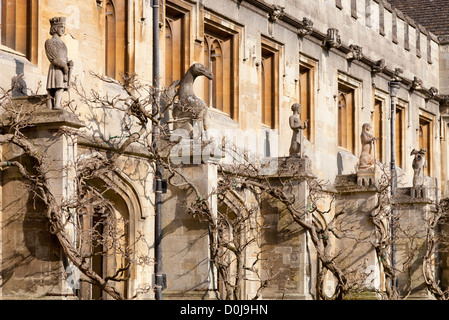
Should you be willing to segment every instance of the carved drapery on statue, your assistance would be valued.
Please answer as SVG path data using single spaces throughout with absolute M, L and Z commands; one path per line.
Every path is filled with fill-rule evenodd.
M 302 153 L 303 143 L 303 130 L 307 128 L 307 119 L 303 126 L 302 122 L 300 118 L 301 106 L 298 102 L 290 106 L 293 113 L 289 118 L 289 123 L 290 127 L 293 131 L 291 142 L 289 150 L 290 157 L 303 157 L 303 151 Z
M 50 33 L 53 37 L 45 41 L 45 49 L 47 57 L 50 63 L 47 80 L 47 84 L 46 88 L 48 92 L 47 105 L 50 109 L 61 109 L 62 93 L 69 88 L 70 82 L 71 70 L 73 66 L 73 61 L 69 60 L 67 56 L 67 48 L 61 37 L 65 32 L 65 17 L 55 17 L 49 20 L 51 25 Z

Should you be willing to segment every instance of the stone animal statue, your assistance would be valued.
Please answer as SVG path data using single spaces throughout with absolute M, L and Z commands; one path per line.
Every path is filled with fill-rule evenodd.
M 424 181 L 424 170 L 427 166 L 427 161 L 425 157 L 426 152 L 426 148 L 421 148 L 419 151 L 415 149 L 412 150 L 410 155 L 413 155 L 414 157 L 412 164 L 412 167 L 414 171 L 413 182 L 413 186 L 415 187 L 419 185 L 422 185 Z
M 208 127 L 207 111 L 208 107 L 206 103 L 195 95 L 193 91 L 193 85 L 196 78 L 200 76 L 204 76 L 210 80 L 213 80 L 213 73 L 206 67 L 202 64 L 196 63 L 190 67 L 181 80 L 177 92 L 178 99 L 173 106 L 173 117 L 175 121 L 172 129 L 182 128 L 188 131 L 191 137 L 193 136 L 193 121 L 202 121 L 202 130 L 207 131 Z
M 372 127 L 370 123 L 365 123 L 362 127 L 361 139 L 362 149 L 361 154 L 359 160 L 358 169 L 366 169 L 370 167 L 375 164 L 374 149 L 374 144 L 379 138 L 374 137 L 372 133 L 370 132 Z

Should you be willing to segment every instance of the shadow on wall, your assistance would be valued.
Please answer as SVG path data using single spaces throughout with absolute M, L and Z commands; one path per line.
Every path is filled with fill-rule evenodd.
M 26 82 L 24 79 L 24 62 L 14 59 L 16 66 L 16 76 L 14 76 L 11 80 L 11 88 L 13 88 L 12 95 L 14 97 L 22 96 L 26 96 L 27 94 L 27 90 L 28 90 Z
M 33 297 L 43 295 L 47 291 L 59 284 L 62 274 L 60 270 L 61 250 L 55 235 L 49 233 L 49 226 L 43 203 L 32 194 L 22 182 L 23 180 L 14 167 L 3 172 L 2 191 L 2 249 L 1 272 L 2 280 L 0 284 L 4 296 L 16 297 L 21 296 Z
M 356 172 L 356 170 L 358 162 L 358 158 L 351 153 L 347 151 L 341 150 L 339 150 L 337 156 L 337 165 L 338 175 L 341 175 L 352 174 Z

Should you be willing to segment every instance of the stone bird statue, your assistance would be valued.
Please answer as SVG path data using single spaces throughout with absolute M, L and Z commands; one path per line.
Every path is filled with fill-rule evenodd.
M 202 121 L 202 128 L 205 132 L 208 128 L 207 112 L 208 108 L 207 104 L 201 99 L 196 96 L 193 91 L 193 85 L 196 78 L 200 76 L 204 76 L 210 80 L 213 80 L 213 73 L 206 67 L 202 64 L 195 62 L 188 70 L 180 81 L 178 91 L 177 89 L 178 100 L 173 107 L 173 117 L 175 120 L 174 129 L 183 128 L 187 130 L 192 137 L 193 131 L 193 120 Z

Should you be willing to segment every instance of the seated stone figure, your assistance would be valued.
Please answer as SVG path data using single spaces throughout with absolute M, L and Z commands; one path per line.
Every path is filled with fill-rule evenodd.
M 419 151 L 415 149 L 412 150 L 410 155 L 413 155 L 414 157 L 412 164 L 412 167 L 414 171 L 413 182 L 413 187 L 416 187 L 424 184 L 424 176 L 425 175 L 424 170 L 427 166 L 427 161 L 425 157 L 426 151 L 427 150 L 423 148 L 419 150 Z
M 365 123 L 362 127 L 361 139 L 362 149 L 361 154 L 359 158 L 358 169 L 367 169 L 375 164 L 374 147 L 376 142 L 379 138 L 374 137 L 371 131 L 372 127 L 370 123 Z

